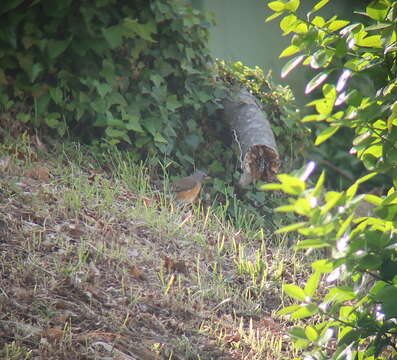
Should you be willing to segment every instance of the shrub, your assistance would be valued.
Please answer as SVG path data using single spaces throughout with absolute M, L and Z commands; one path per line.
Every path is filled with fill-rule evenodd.
M 0 35 L 0 104 L 7 115 L 23 122 L 29 122 L 38 127 L 54 129 L 61 136 L 68 134 L 78 136 L 86 141 L 105 138 L 109 143 L 126 145 L 139 156 L 155 152 L 169 154 L 185 146 L 184 157 L 189 157 L 203 139 L 200 135 L 194 142 L 188 140 L 191 133 L 200 134 L 197 123 L 203 111 L 211 112 L 218 107 L 213 84 L 207 45 L 209 18 L 182 0 L 169 2 L 164 0 L 148 1 L 136 0 L 132 1 L 100 0 L 93 2 L 70 0 L 53 1 L 49 0 L 29 1 L 17 0 L 0 4 L 1 29 Z
M 312 264 L 313 274 L 308 280 L 304 288 L 291 284 L 285 286 L 285 292 L 300 303 L 280 310 L 280 314 L 289 316 L 294 319 L 308 319 L 305 326 L 292 329 L 291 334 L 297 347 L 306 350 L 306 359 L 397 359 L 397 316 L 394 297 L 397 293 L 397 242 L 395 225 L 397 209 L 395 182 L 397 159 L 396 137 L 397 113 L 395 80 L 397 76 L 396 47 L 396 32 L 397 2 L 385 0 L 377 0 L 370 2 L 362 14 L 370 24 L 352 23 L 334 16 L 327 20 L 315 13 L 330 1 L 322 0 L 312 7 L 305 18 L 298 16 L 299 0 L 273 1 L 267 5 L 275 12 L 267 20 L 283 16 L 280 25 L 284 35 L 293 34 L 291 44 L 282 52 L 281 57 L 294 56 L 283 68 L 284 77 L 301 63 L 317 72 L 306 86 L 306 94 L 321 87 L 321 94 L 308 104 L 314 108 L 315 112 L 303 118 L 303 122 L 326 123 L 326 127 L 317 135 L 316 144 L 331 141 L 337 132 L 344 128 L 352 129 L 355 135 L 351 142 L 351 152 L 356 154 L 370 173 L 358 179 L 345 191 L 326 191 L 323 186 L 325 175 L 320 176 L 315 186 L 307 186 L 307 180 L 314 166 L 310 166 L 301 176 L 279 175 L 280 184 L 270 184 L 265 188 L 281 190 L 290 195 L 289 204 L 277 208 L 282 212 L 294 212 L 303 217 L 304 221 L 281 228 L 279 232 L 297 231 L 304 238 L 297 243 L 297 249 L 313 249 L 327 247 L 332 250 L 332 258 L 319 260 Z M 382 172 L 394 180 L 384 197 L 371 194 L 356 195 L 359 185 Z M 374 209 L 365 214 L 358 214 L 363 201 L 371 202 Z M 327 289 L 325 295 L 318 291 L 319 282 L 323 281 L 325 277 L 333 287 L 323 286 Z M 332 82 L 330 74 L 335 74 L 336 80 Z

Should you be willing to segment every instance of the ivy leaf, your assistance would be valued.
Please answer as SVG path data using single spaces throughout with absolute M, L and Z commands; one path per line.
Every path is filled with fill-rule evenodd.
M 125 36 L 130 37 L 134 37 L 135 34 L 139 36 L 141 38 L 149 42 L 155 43 L 156 42 L 152 37 L 152 33 L 153 35 L 156 31 L 156 24 L 153 22 L 149 22 L 145 24 L 140 24 L 137 20 L 129 19 L 131 18 L 126 18 L 123 23 L 125 28 L 127 31 L 125 35 Z
M 304 60 L 305 56 L 306 55 L 300 55 L 295 57 L 286 63 L 283 67 L 281 71 L 281 77 L 285 77 L 295 68 Z
M 54 59 L 56 58 L 64 52 L 70 43 L 71 39 L 71 38 L 67 40 L 58 40 L 52 39 L 48 40 L 47 45 L 48 53 L 50 57 L 50 58 Z
M 115 48 L 121 46 L 122 42 L 122 38 L 125 31 L 123 24 L 119 24 L 106 28 L 102 28 L 102 33 L 106 40 L 109 44 L 111 48 Z

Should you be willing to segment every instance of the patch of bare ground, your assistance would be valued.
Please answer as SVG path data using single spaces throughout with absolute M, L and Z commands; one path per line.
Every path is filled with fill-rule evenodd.
M 267 247 L 264 235 L 246 236 L 243 229 L 234 229 L 209 207 L 180 208 L 164 194 L 150 190 L 147 169 L 124 160 L 120 154 L 105 166 L 78 146 L 43 154 L 33 140 L 26 138 L 23 144 L 2 146 L 0 156 L 0 357 L 7 359 L 130 359 L 144 360 L 165 359 L 280 359 L 294 355 L 285 336 L 286 325 L 275 314 L 282 304 L 281 283 L 295 281 L 301 271 L 295 254 L 286 247 Z

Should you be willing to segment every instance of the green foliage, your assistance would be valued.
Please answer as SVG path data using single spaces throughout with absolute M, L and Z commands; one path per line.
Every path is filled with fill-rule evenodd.
M 53 129 L 61 136 L 68 134 L 77 135 L 87 141 L 104 138 L 112 144 L 127 144 L 137 157 L 152 153 L 170 154 L 178 148 L 185 158 L 180 160 L 193 162 L 192 154 L 204 139 L 196 123 L 203 111 L 210 112 L 217 108 L 211 71 L 208 65 L 209 53 L 206 47 L 210 20 L 184 1 L 126 1 L 104 0 L 92 2 L 39 0 L 34 2 L 15 1 L 2 3 L 0 9 L 2 27 L 0 34 L 0 107 L 11 118 L 16 112 L 18 121 L 30 122 L 35 126 Z M 194 134 L 198 137 L 193 140 L 185 134 Z
M 281 57 L 294 56 L 281 70 L 285 76 L 301 64 L 312 69 L 313 76 L 306 86 L 306 93 L 313 93 L 314 99 L 308 104 L 315 112 L 304 117 L 302 122 L 311 122 L 321 130 L 317 135 L 316 144 L 327 142 L 334 146 L 339 143 L 336 134 L 345 129 L 352 131 L 351 150 L 371 173 L 359 178 L 344 191 L 328 191 L 324 189 L 325 174 L 321 175 L 313 187 L 306 182 L 315 165 L 311 164 L 301 176 L 279 175 L 280 183 L 264 186 L 270 190 L 281 190 L 290 196 L 289 203 L 278 208 L 279 212 L 294 213 L 302 217 L 303 221 L 281 228 L 279 232 L 297 231 L 301 238 L 296 245 L 297 249 L 329 248 L 333 257 L 313 262 L 313 274 L 304 288 L 293 285 L 285 285 L 285 293 L 301 303 L 281 309 L 280 314 L 289 316 L 293 319 L 311 318 L 304 327 L 296 327 L 290 332 L 297 348 L 305 350 L 309 359 L 397 359 L 397 316 L 394 297 L 397 293 L 397 250 L 396 226 L 397 202 L 395 177 L 397 166 L 397 130 L 396 81 L 397 77 L 396 38 L 397 3 L 389 0 L 375 0 L 370 2 L 362 13 L 365 17 L 362 23 L 351 23 L 334 16 L 327 20 L 316 13 L 330 1 L 324 0 L 317 2 L 303 19 L 298 13 L 300 0 L 286 1 L 272 1 L 268 5 L 275 13 L 266 20 L 282 17 L 280 25 L 284 35 L 292 34 L 291 44 L 282 52 Z M 356 195 L 360 185 L 381 174 L 389 176 L 394 181 L 385 195 L 366 194 Z M 362 209 L 366 202 L 372 204 L 364 215 Z M 322 284 L 325 278 L 329 285 Z

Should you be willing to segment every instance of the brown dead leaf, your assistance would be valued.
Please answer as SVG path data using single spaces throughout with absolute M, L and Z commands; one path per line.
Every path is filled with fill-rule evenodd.
M 45 338 L 47 338 L 54 341 L 59 340 L 63 336 L 65 332 L 62 328 L 58 327 L 54 327 L 50 328 L 47 328 L 42 331 L 41 336 Z
M 25 173 L 25 176 L 30 177 L 30 178 L 44 182 L 49 182 L 50 178 L 50 172 L 48 168 L 40 164 L 38 164 L 32 168 L 28 169 Z
M 171 258 L 167 256 L 165 256 L 164 259 L 164 266 L 168 272 L 178 272 L 182 273 L 186 275 L 188 274 L 188 268 L 183 260 L 176 261 Z
M 34 294 L 34 290 L 27 289 L 21 288 L 14 288 L 14 295 L 17 300 L 30 300 L 32 299 Z
M 137 266 L 135 264 L 130 267 L 130 272 L 133 277 L 138 280 L 146 280 L 147 278 L 142 269 Z

